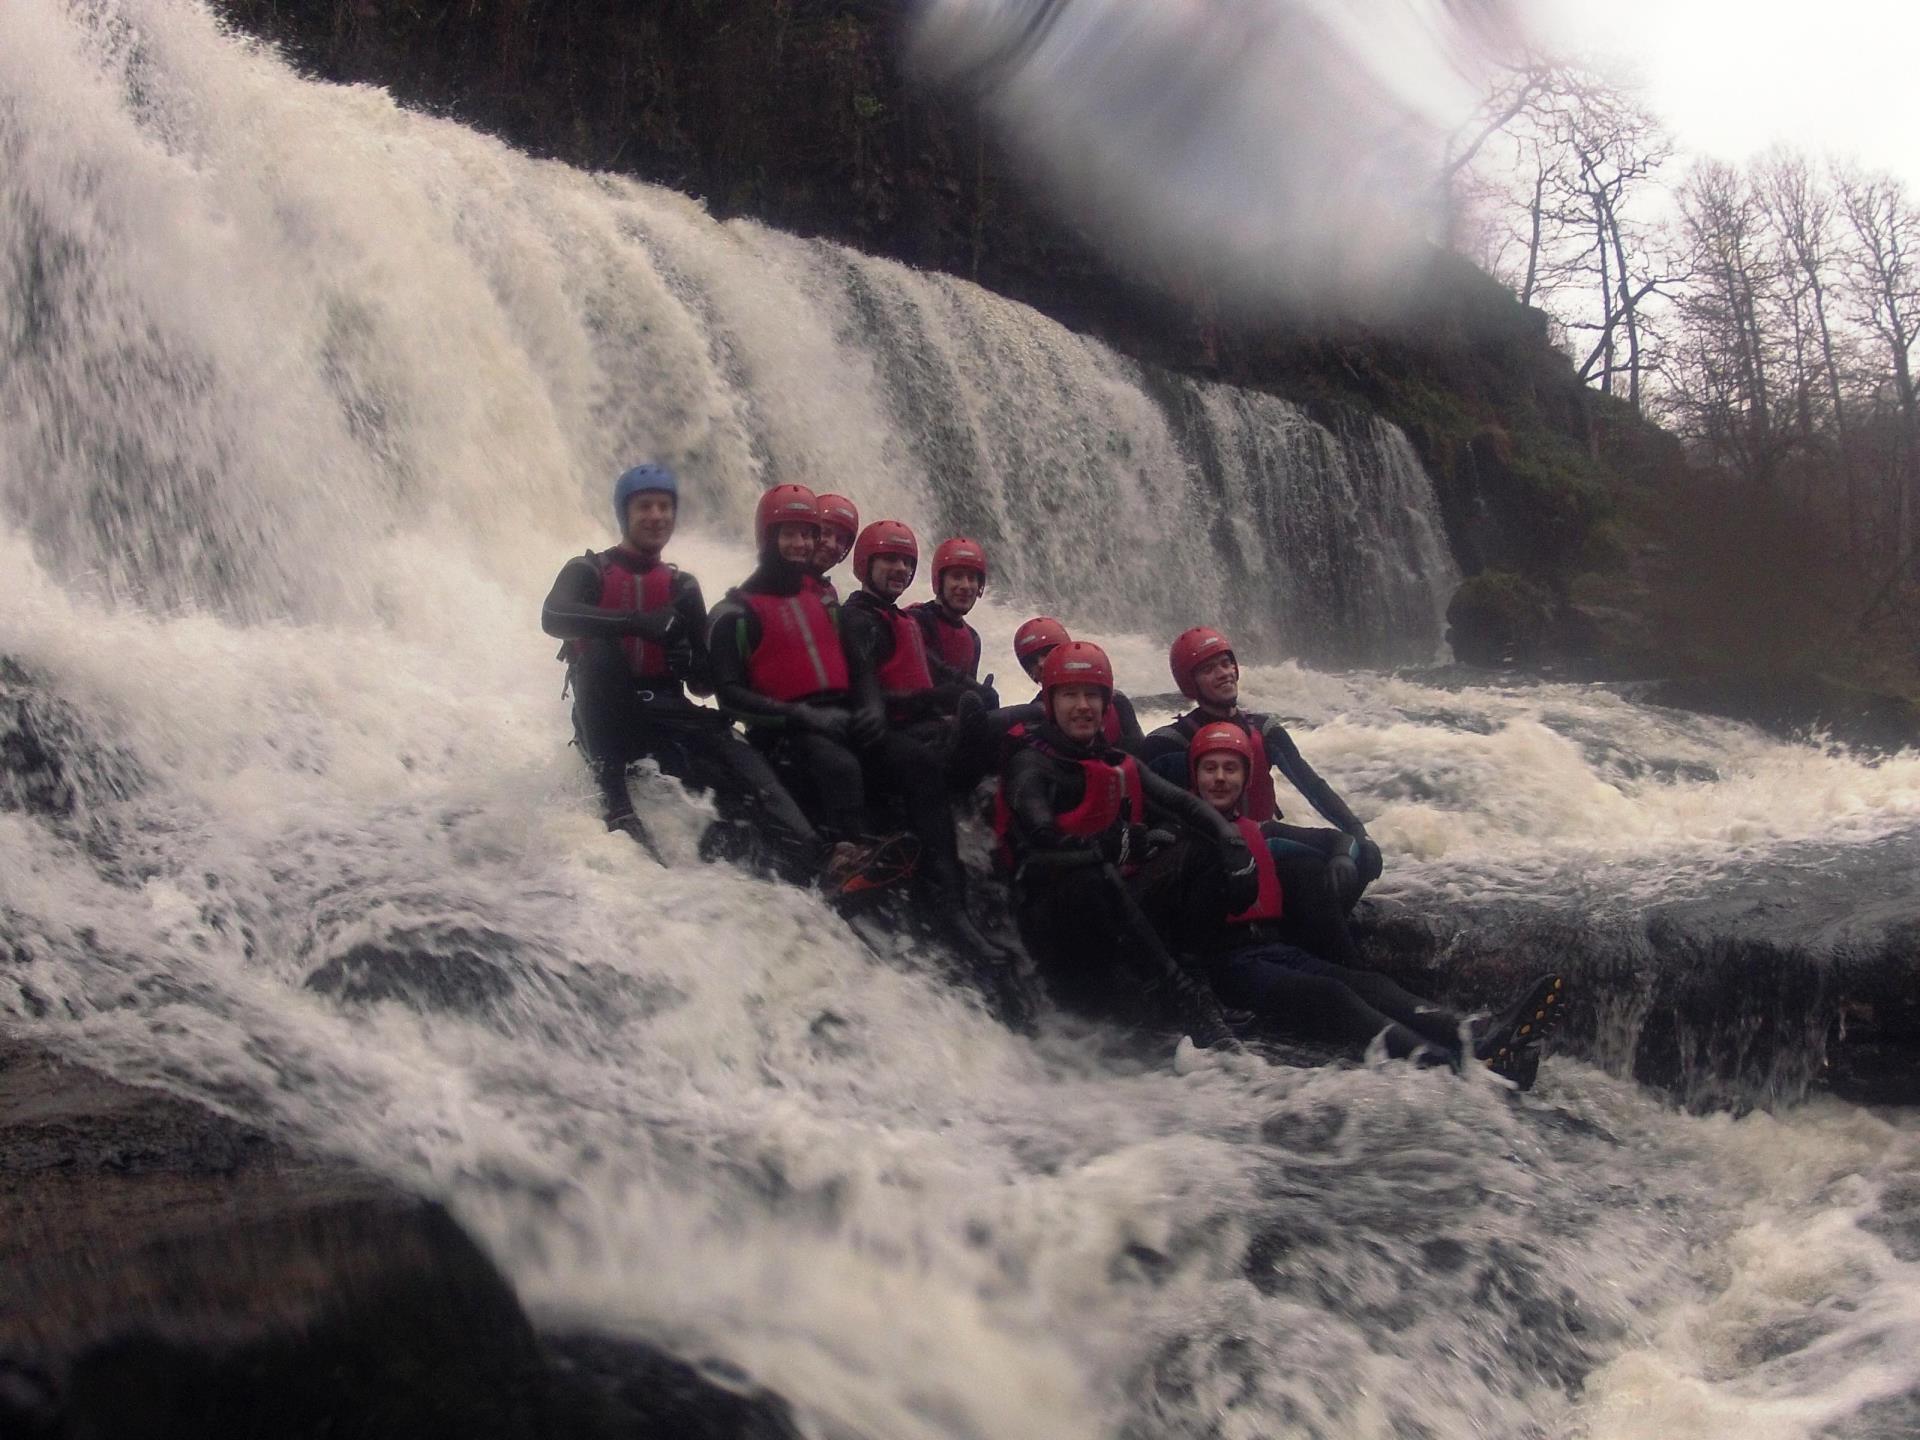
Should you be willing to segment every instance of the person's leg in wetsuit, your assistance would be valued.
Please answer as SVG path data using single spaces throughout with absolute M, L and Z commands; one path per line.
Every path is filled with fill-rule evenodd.
M 1338 966 L 1283 942 L 1240 945 L 1219 955 L 1212 968 L 1212 984 L 1227 1004 L 1251 1011 L 1260 1020 L 1303 1038 L 1362 1048 L 1381 1035 L 1391 1058 L 1404 1058 L 1425 1044 L 1453 1059 L 1460 1053 L 1463 1016 L 1408 992 L 1384 975 Z
M 829 844 L 809 822 L 764 757 L 740 740 L 720 715 L 688 703 L 651 705 L 635 686 L 617 645 L 589 641 L 575 667 L 576 721 L 586 755 L 607 805 L 609 824 L 634 814 L 625 771 L 634 760 L 653 759 L 664 773 L 713 794 L 722 817 L 754 824 L 770 843 L 782 878 L 804 885 L 823 865 Z

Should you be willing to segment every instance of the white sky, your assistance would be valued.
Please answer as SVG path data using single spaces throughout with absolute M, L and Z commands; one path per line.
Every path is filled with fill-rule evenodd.
M 1740 163 L 1779 140 L 1820 156 L 1853 157 L 1870 166 L 1892 170 L 1920 188 L 1920 0 L 1533 0 L 1522 7 L 1536 15 L 1543 42 L 1586 54 L 1620 56 L 1643 76 L 1649 107 L 1665 121 L 1685 154 L 1705 154 Z

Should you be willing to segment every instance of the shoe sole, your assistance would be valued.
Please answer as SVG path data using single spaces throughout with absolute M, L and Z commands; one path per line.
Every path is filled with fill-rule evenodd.
M 1565 990 L 1564 977 L 1554 974 L 1543 977 L 1527 995 L 1516 1022 L 1496 1046 L 1479 1057 L 1496 1074 L 1519 1083 L 1520 1075 L 1525 1073 L 1526 1081 L 1520 1088 L 1529 1088 L 1539 1065 L 1541 1044 L 1558 1024 L 1564 1012 Z

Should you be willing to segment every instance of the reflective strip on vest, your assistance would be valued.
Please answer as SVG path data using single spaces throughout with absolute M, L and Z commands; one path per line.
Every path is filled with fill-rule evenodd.
M 759 621 L 760 641 L 746 658 L 747 682 L 752 689 L 775 700 L 794 702 L 822 693 L 847 691 L 850 682 L 846 663 L 832 615 L 818 590 L 805 587 L 796 595 L 737 594 Z
M 1258 823 L 1243 816 L 1234 822 L 1252 852 L 1259 873 L 1259 887 L 1256 901 L 1245 910 L 1228 917 L 1228 924 L 1245 924 L 1281 918 L 1283 905 L 1283 892 L 1272 853 Z

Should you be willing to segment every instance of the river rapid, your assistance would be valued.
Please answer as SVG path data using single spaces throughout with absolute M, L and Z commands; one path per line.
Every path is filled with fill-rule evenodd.
M 848 490 L 872 513 L 983 533 L 998 567 L 980 618 L 990 667 L 1010 675 L 1013 626 L 1039 608 L 1108 645 L 1130 693 L 1162 695 L 1167 634 L 1224 615 L 1255 655 L 1317 658 L 1248 666 L 1248 702 L 1293 718 L 1307 757 L 1349 797 L 1389 856 L 1378 903 L 1421 914 L 1498 895 L 1598 921 L 1800 865 L 1909 846 L 1920 823 L 1920 761 L 1791 744 L 1580 686 L 1492 686 L 1429 670 L 1452 577 L 1427 482 L 1397 431 L 1332 436 L 1278 401 L 1156 376 L 991 295 L 745 225 L 717 226 L 682 196 L 538 162 L 369 91 L 308 84 L 182 0 L 15 0 L 0 9 L 0 655 L 69 785 L 51 805 L 15 776 L 0 787 L 0 1025 L 63 1055 L 197 1099 L 443 1199 L 497 1260 L 540 1323 L 643 1337 L 745 1370 L 821 1437 L 1738 1437 L 1905 1437 L 1920 1427 L 1920 1120 L 1832 1100 L 1699 1116 L 1593 1061 L 1555 1055 L 1525 1098 L 1482 1075 L 1212 1058 L 1181 1075 L 1158 1049 L 1056 1016 L 1034 1040 L 1008 1034 L 911 943 L 874 955 L 811 895 L 696 858 L 708 806 L 655 779 L 638 788 L 669 865 L 603 831 L 575 755 L 538 601 L 566 556 L 609 541 L 602 496 L 622 462 L 658 455 L 686 474 L 686 528 L 669 553 L 717 594 L 748 567 L 738 538 L 760 486 L 790 477 Z

